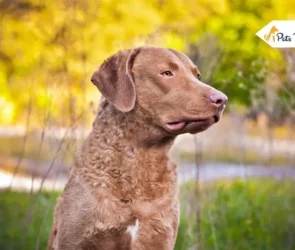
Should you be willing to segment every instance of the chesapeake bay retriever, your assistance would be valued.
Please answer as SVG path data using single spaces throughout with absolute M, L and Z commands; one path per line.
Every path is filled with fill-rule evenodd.
M 179 207 L 176 165 L 169 161 L 167 154 L 176 136 L 185 133 L 197 133 L 205 130 L 219 120 L 228 98 L 222 93 L 200 81 L 200 72 L 186 55 L 171 49 L 148 47 L 139 47 L 132 50 L 121 51 L 106 60 L 90 79 L 103 95 L 93 129 L 75 158 L 68 182 L 55 208 L 54 223 L 49 241 L 48 250 L 63 250 L 97 249 L 106 250 L 172 250 L 176 240 L 179 216 Z

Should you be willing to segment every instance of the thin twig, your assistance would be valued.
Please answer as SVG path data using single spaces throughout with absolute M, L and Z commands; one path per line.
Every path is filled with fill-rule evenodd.
M 51 100 L 52 100 L 51 98 L 49 104 L 47 107 L 41 134 L 41 139 L 39 144 L 38 151 L 37 155 L 39 158 L 40 159 L 45 137 L 45 133 L 50 117 L 50 112 L 52 103 Z M 30 200 L 31 200 L 30 204 L 27 208 L 26 219 L 25 218 L 24 228 L 24 232 L 25 232 L 22 237 L 22 238 L 23 243 L 25 238 L 26 238 L 28 231 L 29 225 L 33 217 L 34 209 L 35 209 L 34 206 L 33 196 L 32 195 Z M 34 174 L 32 177 L 32 185 L 31 192 L 33 195 L 33 190 Z M 48 81 L 45 82 L 48 83 Z
M 201 159 L 200 148 L 198 151 L 198 145 L 197 136 L 194 136 L 195 150 L 195 154 L 196 174 L 196 181 L 195 185 L 196 199 L 197 200 L 196 205 L 196 212 L 197 232 L 197 249 L 200 250 L 202 249 L 202 240 L 201 221 L 201 213 L 200 194 L 200 171 Z M 200 147 L 201 149 L 201 144 Z
M 210 224 L 212 235 L 213 240 L 214 244 L 214 248 L 215 250 L 219 250 L 217 242 L 216 231 L 216 229 L 214 225 L 213 218 L 211 213 L 211 209 L 210 208 L 206 211 L 208 211 L 208 216 Z
M 21 154 L 18 159 L 16 166 L 14 169 L 9 187 L 7 191 L 8 191 L 9 194 L 11 192 L 14 180 L 18 172 L 22 161 L 24 157 L 26 147 L 27 143 L 28 133 L 30 125 L 30 122 L 32 110 L 32 95 L 31 93 L 29 103 L 27 116 L 26 123 L 26 132 L 23 139 Z M 31 89 L 30 87 L 31 91 L 32 91 L 32 86 Z

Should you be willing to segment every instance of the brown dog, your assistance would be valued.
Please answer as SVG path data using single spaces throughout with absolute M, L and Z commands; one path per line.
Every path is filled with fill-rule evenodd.
M 196 66 L 183 54 L 174 50 L 150 47 L 140 47 L 132 50 L 121 51 L 106 60 L 93 75 L 91 80 L 103 95 L 99 111 L 91 132 L 75 159 L 67 185 L 56 206 L 53 226 L 48 249 L 63 250 L 97 249 L 106 250 L 169 250 L 173 249 L 177 234 L 179 211 L 176 165 L 169 161 L 167 154 L 176 136 L 183 133 L 195 133 L 203 131 L 219 120 L 228 98 L 224 94 L 199 81 L 200 74 Z

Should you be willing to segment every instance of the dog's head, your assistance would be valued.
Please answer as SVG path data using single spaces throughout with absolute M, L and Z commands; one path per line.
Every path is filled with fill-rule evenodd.
M 138 106 L 142 109 L 151 122 L 151 126 L 157 127 L 161 129 L 168 135 L 175 135 L 185 133 L 196 133 L 204 130 L 208 128 L 219 120 L 227 102 L 227 97 L 221 92 L 200 81 L 200 73 L 198 69 L 187 56 L 175 50 L 169 49 L 150 47 L 141 47 L 131 50 L 121 51 L 106 60 L 101 66 L 93 75 L 91 80 L 98 88 L 104 97 L 111 103 L 121 112 L 133 112 Z

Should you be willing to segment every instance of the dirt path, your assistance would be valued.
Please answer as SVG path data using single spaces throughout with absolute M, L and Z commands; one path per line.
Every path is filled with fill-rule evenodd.
M 212 163 L 202 164 L 199 168 L 199 180 L 202 182 L 208 182 L 220 179 L 248 178 L 253 177 L 266 177 L 279 179 L 282 178 L 295 178 L 295 168 L 289 167 L 267 167 L 256 165 L 247 166 L 234 164 Z M 62 190 L 67 180 L 66 174 L 60 174 L 55 176 L 51 175 L 43 182 L 41 177 L 33 178 L 29 176 L 22 176 L 18 175 L 13 178 L 11 173 L 2 171 L 0 170 L 0 189 L 4 189 L 12 186 L 12 189 L 29 191 L 32 189 L 38 191 L 42 182 L 42 190 Z M 193 164 L 184 164 L 178 167 L 179 184 L 180 185 L 197 178 L 197 167 Z
M 220 179 L 246 178 L 255 177 L 266 177 L 278 179 L 283 178 L 295 178 L 295 167 L 268 167 L 256 165 L 239 165 L 235 164 L 213 163 L 209 163 L 207 164 L 202 164 L 199 168 L 199 180 L 202 182 L 208 182 Z M 183 184 L 189 181 L 196 179 L 198 173 L 196 165 L 192 164 L 185 164 L 178 168 L 179 184 Z

